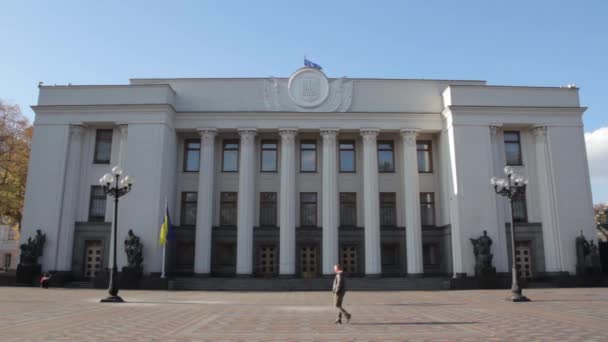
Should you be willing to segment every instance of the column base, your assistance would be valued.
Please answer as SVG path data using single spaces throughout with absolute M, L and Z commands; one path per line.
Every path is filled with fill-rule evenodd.
M 121 303 L 125 301 L 119 296 L 110 296 L 100 300 L 101 303 Z
M 236 274 L 235 277 L 238 278 L 251 278 L 254 276 L 251 274 Z
M 365 274 L 365 278 L 381 278 L 382 276 L 382 274 Z
M 296 278 L 296 275 L 294 274 L 279 274 L 278 277 L 280 279 L 292 279 Z
M 406 278 L 424 278 L 424 274 L 422 273 L 414 273 L 412 274 L 408 273 L 407 275 L 406 273 Z
M 210 273 L 193 273 L 192 276 L 194 278 L 207 278 L 211 277 Z

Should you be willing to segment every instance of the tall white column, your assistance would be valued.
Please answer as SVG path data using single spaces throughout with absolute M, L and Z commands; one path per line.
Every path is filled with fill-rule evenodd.
M 364 222 L 365 254 L 365 271 L 366 275 L 377 275 L 381 274 L 380 237 L 379 210 L 378 170 L 377 143 L 377 136 L 379 133 L 379 129 L 361 129 L 361 134 L 363 138 L 363 183 L 364 189 L 363 193 L 364 201 Z
M 255 217 L 254 211 L 255 199 L 255 143 L 256 129 L 250 128 L 243 128 L 238 130 L 240 137 L 239 168 L 239 188 L 237 208 L 238 213 L 237 218 L 237 262 L 236 271 L 237 275 L 252 275 L 253 241 L 253 229 Z
M 497 240 L 494 246 L 494 260 L 495 266 L 498 272 L 507 272 L 509 271 L 506 234 L 505 223 L 508 219 L 507 217 L 508 209 L 508 200 L 503 196 L 495 196 L 495 207 L 498 226 L 497 227 Z M 493 176 L 502 176 L 504 173 L 503 169 L 506 163 L 504 149 L 500 147 L 504 145 L 504 138 L 499 132 L 499 126 L 489 126 L 490 136 L 490 140 L 492 145 L 490 150 L 492 154 L 491 159 L 493 162 Z
M 61 216 L 57 239 L 58 246 L 55 258 L 55 270 L 60 271 L 71 271 L 73 241 L 78 200 L 78 189 L 80 174 L 82 144 L 83 126 L 71 125 L 69 129 L 69 139 L 68 154 L 64 186 L 64 192 Z
M 553 188 L 553 178 L 549 152 L 547 144 L 547 126 L 540 126 L 532 129 L 535 137 L 536 157 L 538 174 L 537 178 L 541 211 L 543 240 L 545 259 L 545 272 L 557 272 L 562 271 L 561 253 L 557 226 L 556 207 Z
M 402 129 L 401 132 L 402 139 L 404 200 L 404 204 L 406 235 L 407 268 L 408 275 L 419 275 L 423 274 L 422 238 L 420 212 L 419 177 L 418 170 L 416 136 L 416 130 Z
M 281 137 L 281 157 L 280 180 L 280 259 L 279 271 L 281 275 L 291 275 L 295 274 L 295 228 L 296 206 L 295 175 L 295 156 L 296 152 L 295 147 L 295 138 L 298 130 L 294 128 L 282 128 L 278 130 Z
M 215 140 L 217 133 L 216 128 L 200 128 L 199 132 L 201 136 L 199 167 L 198 196 L 195 241 L 195 249 L 194 272 L 198 274 L 209 274 L 211 270 L 211 248 L 213 217 L 214 180 L 215 168 Z
M 322 244 L 323 274 L 328 275 L 333 273 L 333 267 L 338 261 L 338 222 L 339 200 L 337 174 L 338 171 L 337 166 L 338 161 L 336 139 L 339 129 L 335 128 L 321 129 L 321 135 L 323 139 L 323 155 L 322 188 Z

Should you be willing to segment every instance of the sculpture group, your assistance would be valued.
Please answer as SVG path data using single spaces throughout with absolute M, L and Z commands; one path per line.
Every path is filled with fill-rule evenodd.
M 598 246 L 594 244 L 593 240 L 587 241 L 583 235 L 581 230 L 581 234 L 576 238 L 577 272 L 577 275 L 581 276 L 585 276 L 596 275 L 600 274 L 600 258 L 598 248 Z

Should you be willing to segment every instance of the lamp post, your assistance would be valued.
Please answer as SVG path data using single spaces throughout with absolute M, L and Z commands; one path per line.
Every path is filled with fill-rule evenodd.
M 123 299 L 118 295 L 117 272 L 117 238 L 118 216 L 118 204 L 119 198 L 127 194 L 131 189 L 134 181 L 133 177 L 127 175 L 122 180 L 120 179 L 123 171 L 119 165 L 112 168 L 112 174 L 105 174 L 99 181 L 103 188 L 104 193 L 114 198 L 114 210 L 113 233 L 113 263 L 110 275 L 109 288 L 108 286 L 109 296 L 100 300 L 102 302 L 123 302 Z M 111 186 L 113 182 L 115 185 Z
M 496 193 L 509 199 L 509 220 L 511 231 L 511 244 L 512 266 L 512 293 L 511 297 L 506 299 L 515 302 L 526 302 L 530 300 L 522 294 L 522 290 L 518 283 L 518 276 L 516 267 L 515 248 L 515 241 L 513 219 L 513 209 L 512 202 L 513 198 L 525 194 L 526 186 L 528 182 L 524 177 L 517 175 L 511 167 L 507 166 L 504 168 L 505 178 L 492 177 L 490 182 Z

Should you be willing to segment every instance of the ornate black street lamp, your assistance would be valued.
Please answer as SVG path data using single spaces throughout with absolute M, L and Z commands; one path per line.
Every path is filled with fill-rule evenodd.
M 133 177 L 127 175 L 122 180 L 120 179 L 123 171 L 119 166 L 112 167 L 112 174 L 105 174 L 99 181 L 103 188 L 104 193 L 114 198 L 114 210 L 113 233 L 113 264 L 110 275 L 109 285 L 108 289 L 110 296 L 101 300 L 101 302 L 123 302 L 123 299 L 118 295 L 117 272 L 117 244 L 118 210 L 118 204 L 119 198 L 127 194 L 131 189 L 134 181 Z M 114 186 L 111 185 L 115 182 Z
M 506 178 L 491 177 L 491 185 L 493 186 L 496 193 L 509 199 L 509 220 L 511 231 L 511 244 L 512 266 L 512 296 L 506 299 L 515 302 L 526 302 L 530 300 L 522 294 L 522 290 L 518 283 L 518 275 L 516 267 L 515 246 L 515 242 L 513 218 L 513 207 L 512 202 L 513 198 L 524 195 L 528 181 L 521 176 L 516 174 L 511 167 L 507 166 L 504 170 Z

